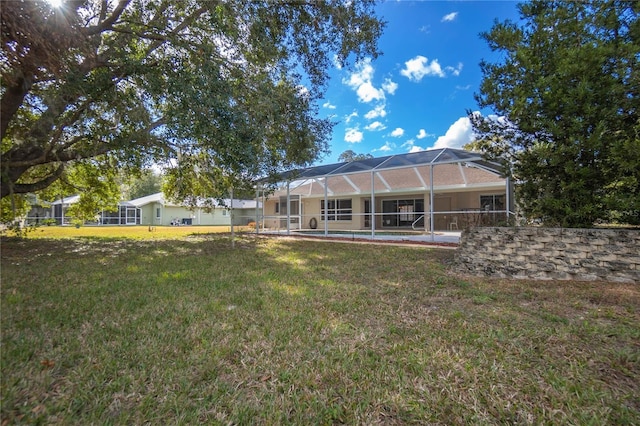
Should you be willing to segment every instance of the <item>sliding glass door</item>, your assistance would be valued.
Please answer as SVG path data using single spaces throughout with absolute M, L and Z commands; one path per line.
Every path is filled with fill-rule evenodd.
M 399 200 L 383 200 L 382 205 L 383 219 L 382 226 L 388 228 L 399 227 L 410 227 L 414 226 L 414 221 L 416 227 L 424 227 L 424 199 L 401 199 Z

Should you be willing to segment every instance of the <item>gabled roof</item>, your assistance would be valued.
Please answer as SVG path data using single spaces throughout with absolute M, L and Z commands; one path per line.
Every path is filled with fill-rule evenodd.
M 160 192 L 128 201 L 127 204 L 139 207 L 152 203 L 158 203 L 164 206 L 181 207 L 181 205 L 166 200 L 163 193 Z M 256 209 L 256 200 L 247 200 L 233 199 L 233 209 Z M 231 207 L 231 199 L 223 199 L 221 204 L 218 200 L 213 200 L 213 205 L 216 207 Z M 204 202 L 199 204 L 204 206 Z M 261 206 L 259 202 L 257 206 Z
M 66 205 L 73 204 L 79 201 L 80 196 L 78 195 L 72 195 L 74 196 L 65 197 L 61 200 L 56 200 L 50 203 L 52 205 L 58 205 L 62 204 Z
M 127 201 L 120 201 L 117 206 L 127 206 L 139 208 L 152 203 L 158 203 L 164 206 L 179 207 L 183 206 L 166 200 L 162 192 L 157 193 Z M 261 203 L 251 200 L 233 199 L 233 209 L 255 209 L 257 204 L 258 208 L 261 208 Z M 73 204 L 79 201 L 80 195 L 73 195 L 50 203 L 53 205 L 58 205 L 62 204 L 67 205 Z M 214 206 L 219 207 L 225 207 L 229 208 L 231 205 L 231 199 L 224 199 L 222 204 L 215 200 L 214 201 Z
M 162 192 L 157 192 L 159 193 L 152 194 L 128 201 L 128 203 L 136 207 L 140 207 L 152 203 L 158 203 L 163 205 L 167 204 L 165 202 L 164 196 Z

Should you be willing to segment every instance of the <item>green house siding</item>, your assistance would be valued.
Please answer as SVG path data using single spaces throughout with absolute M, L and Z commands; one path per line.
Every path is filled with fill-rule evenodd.
M 154 220 L 155 211 L 153 204 L 149 204 L 151 205 L 146 205 L 141 207 L 140 209 L 141 213 L 141 225 L 155 225 Z

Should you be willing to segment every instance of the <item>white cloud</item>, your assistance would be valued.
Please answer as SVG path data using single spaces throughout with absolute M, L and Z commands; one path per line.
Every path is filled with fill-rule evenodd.
M 455 20 L 458 14 L 458 12 L 452 12 L 442 17 L 441 22 L 450 22 Z
M 420 129 L 417 135 L 416 134 L 416 138 L 421 139 L 428 137 L 432 137 L 436 135 L 428 133 L 424 130 L 426 129 Z
M 419 55 L 405 63 L 405 68 L 400 71 L 401 75 L 405 76 L 411 80 L 419 82 L 424 76 L 433 76 L 444 77 L 445 75 L 437 59 L 432 60 L 430 64 L 427 57 Z
M 343 83 L 355 89 L 366 82 L 370 82 L 372 78 L 374 73 L 374 69 L 371 63 L 371 58 L 366 58 L 359 62 L 355 65 L 356 71 L 352 73 L 348 79 L 343 79 Z
M 455 76 L 459 76 L 462 70 L 463 66 L 463 64 L 462 63 L 458 63 L 457 67 L 448 66 L 445 68 L 447 71 Z
M 390 136 L 395 137 L 400 137 L 404 135 L 404 129 L 400 128 L 395 128 L 390 134 Z
M 398 84 L 392 81 L 391 79 L 387 78 L 383 84 L 382 85 L 382 89 L 388 93 L 392 95 L 394 94 L 398 87 Z
M 349 128 L 347 130 L 344 138 L 345 142 L 352 143 L 360 143 L 363 139 L 363 133 L 361 132 L 356 128 Z
M 445 134 L 437 139 L 434 145 L 435 149 L 448 147 L 453 148 L 459 148 L 475 139 L 471 122 L 468 117 L 461 117 L 451 125 Z
M 336 109 L 336 106 L 331 104 L 328 100 L 327 102 L 323 104 L 323 107 L 329 109 Z
M 353 111 L 352 113 L 344 117 L 346 123 L 350 123 L 353 118 L 358 117 L 358 115 L 357 111 Z
M 373 86 L 371 82 L 365 82 L 357 88 L 356 92 L 358 96 L 360 102 L 368 103 L 374 100 L 383 100 L 385 97 L 383 89 L 377 89 Z
M 379 148 L 373 150 L 374 152 L 378 151 L 387 152 L 391 151 L 396 148 L 396 145 L 392 143 L 387 141 L 384 145 Z
M 383 130 L 387 127 L 385 125 L 378 121 L 376 121 L 372 123 L 365 127 L 366 130 L 373 131 L 378 131 Z
M 371 58 L 366 58 L 356 64 L 356 70 L 350 75 L 348 79 L 343 79 L 343 83 L 355 90 L 358 96 L 359 101 L 367 103 L 376 100 L 384 100 L 384 89 L 378 89 L 373 86 L 372 80 L 374 72 L 374 68 L 371 64 Z
M 385 106 L 386 105 L 382 104 L 377 106 L 372 110 L 366 113 L 364 117 L 369 120 L 380 117 L 382 118 L 386 116 L 387 113 L 385 109 Z
M 407 152 L 411 153 L 416 152 L 423 151 L 427 148 L 425 148 L 415 145 L 414 139 L 409 139 L 403 144 L 402 145 L 403 148 L 407 149 Z

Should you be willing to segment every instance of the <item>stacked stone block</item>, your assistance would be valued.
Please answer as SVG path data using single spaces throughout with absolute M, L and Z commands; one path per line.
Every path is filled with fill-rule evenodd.
M 575 229 L 531 227 L 479 227 L 463 231 L 457 255 L 457 264 L 464 272 L 492 277 L 591 281 L 595 280 L 640 283 L 640 231 L 621 229 Z

